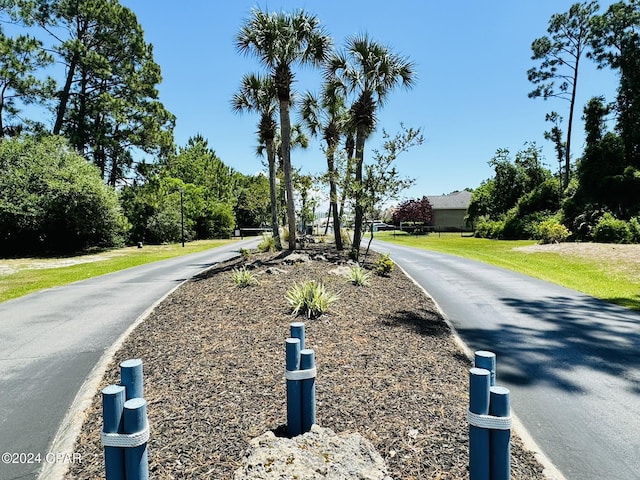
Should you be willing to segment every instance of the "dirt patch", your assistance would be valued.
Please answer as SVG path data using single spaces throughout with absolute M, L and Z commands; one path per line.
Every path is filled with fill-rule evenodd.
M 521 251 L 531 253 L 547 253 L 561 255 L 567 257 L 573 257 L 592 262 L 596 268 L 610 272 L 614 272 L 631 281 L 640 281 L 640 244 L 613 244 L 591 243 L 562 243 L 558 244 L 534 245 L 523 247 L 518 247 L 513 250 Z
M 591 260 L 615 262 L 633 262 L 640 263 L 640 244 L 613 244 L 591 243 L 569 243 L 564 243 L 540 245 L 534 245 L 523 247 L 518 247 L 513 250 L 528 252 L 543 252 L 574 256 Z
M 387 463 L 394 479 L 468 479 L 467 389 L 469 362 L 454 341 L 449 330 L 430 299 L 397 269 L 388 278 L 373 276 L 370 287 L 353 287 L 344 276 L 329 273 L 346 259 L 323 246 L 315 246 L 308 252 L 313 260 L 289 265 L 282 262 L 284 255 L 254 255 L 248 264 L 260 282 L 247 288 L 236 288 L 229 273 L 244 263 L 239 258 L 219 265 L 176 290 L 135 330 L 117 354 L 102 385 L 118 382 L 118 363 L 129 358 L 143 358 L 151 433 L 149 452 L 151 477 L 161 479 L 231 479 L 251 439 L 269 430 L 281 430 L 286 422 L 284 367 L 284 345 L 292 319 L 284 293 L 296 282 L 321 279 L 330 291 L 341 294 L 329 313 L 318 319 L 306 321 L 308 347 L 315 349 L 318 366 L 317 389 L 317 423 L 338 432 L 358 432 L 372 442 Z M 99 440 L 101 425 L 100 394 L 96 395 L 73 452 L 82 454 L 83 464 L 74 464 L 66 479 L 103 479 L 103 456 Z M 543 479 L 541 468 L 530 452 L 525 451 L 515 437 L 512 450 L 512 479 Z

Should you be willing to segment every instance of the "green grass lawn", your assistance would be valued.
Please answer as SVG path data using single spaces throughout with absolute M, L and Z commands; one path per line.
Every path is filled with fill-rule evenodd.
M 407 246 L 416 247 L 469 258 L 516 271 L 577 290 L 601 299 L 640 311 L 640 265 L 636 261 L 632 266 L 623 259 L 607 260 L 600 258 L 587 258 L 571 255 L 565 255 L 555 252 L 527 252 L 515 250 L 516 247 L 534 245 L 535 241 L 505 241 L 463 237 L 459 234 L 440 234 L 434 233 L 427 236 L 414 236 L 403 233 L 379 232 L 375 238 Z
M 98 254 L 70 257 L 42 258 L 0 259 L 0 302 L 19 297 L 42 289 L 54 287 L 148 263 L 197 252 L 227 244 L 233 240 L 206 240 L 186 243 L 184 248 L 179 244 L 148 246 L 143 248 L 131 247 L 105 251 Z

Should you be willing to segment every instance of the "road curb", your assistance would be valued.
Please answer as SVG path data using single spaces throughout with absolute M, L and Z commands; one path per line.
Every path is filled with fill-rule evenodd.
M 543 468 L 543 474 L 547 480 L 568 480 L 557 468 L 544 453 L 512 409 L 513 429 L 522 441 L 525 448 L 531 452 Z M 462 339 L 456 329 L 440 306 L 435 300 L 406 270 L 396 263 L 396 265 L 403 273 L 410 280 L 423 292 L 425 296 L 431 300 L 451 331 L 454 341 L 459 347 L 472 364 L 474 360 L 474 354 Z
M 73 449 L 86 417 L 86 411 L 91 406 L 94 397 L 106 372 L 107 368 L 113 360 L 115 355 L 132 332 L 169 296 L 188 281 L 213 267 L 209 266 L 197 272 L 190 277 L 177 284 L 145 310 L 118 338 L 102 355 L 81 386 L 63 420 L 50 446 L 49 451 L 65 455 L 65 458 L 73 458 Z M 54 462 L 44 464 L 38 475 L 37 480 L 62 480 L 69 469 L 70 465 L 66 462 Z M 226 260 L 230 260 L 238 256 L 233 256 Z

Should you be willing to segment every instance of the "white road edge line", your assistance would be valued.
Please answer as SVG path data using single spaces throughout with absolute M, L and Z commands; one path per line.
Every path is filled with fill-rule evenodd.
M 543 474 L 547 480 L 567 480 L 565 476 L 561 473 L 545 454 L 529 433 L 526 428 L 512 410 L 513 429 L 522 441 L 526 449 L 532 452 L 537 461 L 543 466 Z M 431 300 L 451 331 L 455 342 L 461 349 L 471 363 L 474 359 L 474 354 L 459 335 L 455 327 L 451 322 L 440 306 L 430 294 L 407 272 L 396 262 L 397 267 Z

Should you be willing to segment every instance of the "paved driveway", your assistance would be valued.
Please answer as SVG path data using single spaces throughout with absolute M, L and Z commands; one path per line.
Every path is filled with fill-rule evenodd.
M 51 443 L 73 401 L 86 378 L 107 349 L 151 306 L 180 283 L 211 265 L 237 255 L 238 248 L 252 245 L 257 240 L 246 240 L 203 252 L 133 268 L 65 286 L 46 290 L 0 304 L 0 456 L 6 452 L 27 455 L 12 458 L 19 463 L 6 463 L 7 458 L 3 456 L 0 465 L 0 480 L 29 479 L 36 478 L 40 467 L 56 465 L 47 464 L 47 460 L 56 462 L 56 458 L 51 456 Z
M 498 361 L 497 383 L 509 387 L 512 393 L 512 407 L 536 442 L 566 478 L 580 480 L 594 479 L 640 480 L 640 314 L 593 298 L 578 292 L 512 272 L 458 257 L 374 241 L 375 250 L 391 253 L 392 258 L 432 295 L 471 350 L 488 350 L 496 352 Z

